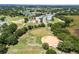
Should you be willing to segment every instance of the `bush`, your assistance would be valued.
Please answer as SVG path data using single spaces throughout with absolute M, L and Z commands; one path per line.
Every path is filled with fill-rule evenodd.
M 45 24 L 43 23 L 41 23 L 41 27 L 45 27 Z
M 34 25 L 34 28 L 38 28 L 38 25 Z
M 28 25 L 28 29 L 30 30 L 34 28 L 33 27 L 32 25 Z
M 48 43 L 43 43 L 42 46 L 44 50 L 45 48 L 45 50 L 49 49 L 49 47 Z
M 28 28 L 26 27 L 21 28 L 25 31 L 28 31 Z
M 45 27 L 45 25 L 46 24 L 42 23 L 37 26 L 39 27 Z
M 52 26 L 52 23 L 50 23 L 46 24 L 50 27 Z
M 24 18 L 24 23 L 27 23 L 28 22 L 28 18 Z
M 56 54 L 56 52 L 52 49 L 48 49 L 46 52 L 46 54 Z
M 6 53 L 7 51 L 6 45 L 2 44 L 0 44 L 0 54 Z

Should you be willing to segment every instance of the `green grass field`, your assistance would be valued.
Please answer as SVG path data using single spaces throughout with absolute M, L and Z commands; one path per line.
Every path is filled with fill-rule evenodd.
M 54 24 L 60 22 L 65 22 L 60 19 L 55 17 L 54 16 L 54 20 L 49 22 L 50 23 Z
M 19 40 L 18 44 L 14 46 L 10 46 L 9 50 L 8 51 L 9 54 L 12 53 L 22 54 L 23 52 L 23 54 L 27 53 L 28 54 L 32 53 L 33 54 L 38 54 L 46 52 L 45 51 L 42 47 L 41 39 L 43 36 L 52 35 L 53 35 L 51 31 L 49 29 L 45 28 L 39 28 L 31 30 L 30 30 L 25 34 L 19 38 Z
M 16 21 L 24 18 L 26 16 L 18 16 L 14 17 L 6 16 L 1 15 L 0 18 L 2 17 L 6 17 L 5 20 L 8 24 L 12 23 L 12 21 Z
M 42 28 L 37 28 L 30 30 L 25 34 L 18 39 L 19 40 L 18 44 L 14 45 L 15 46 L 10 46 L 7 53 L 10 54 L 38 54 L 45 53 L 46 50 L 43 49 L 42 46 L 41 38 L 44 36 L 50 36 L 48 35 L 52 36 L 53 35 L 51 31 L 49 31 L 51 30 L 47 28 L 49 27 L 40 27 Z M 56 20 L 50 22 L 54 23 L 52 24 L 59 22 L 63 22 L 59 19 L 57 18 L 53 18 Z M 8 21 L 16 23 L 17 23 L 18 26 L 18 24 L 17 21 L 12 19 L 11 21 L 9 19 Z M 22 27 L 24 23 L 23 22 L 20 26 L 19 24 L 19 27 Z M 19 19 L 21 19 L 20 17 Z M 27 25 L 27 24 L 26 23 L 26 25 Z M 30 23 L 30 25 L 31 25 L 31 24 Z

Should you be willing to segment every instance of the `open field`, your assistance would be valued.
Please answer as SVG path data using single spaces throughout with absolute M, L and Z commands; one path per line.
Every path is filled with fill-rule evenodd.
M 11 5 L 13 6 L 5 5 L 1 5 L 0 8 L 0 54 L 75 54 L 79 53 L 79 36 L 78 38 L 79 34 L 79 6 L 73 6 L 75 5 L 69 6 L 71 5 L 67 6 L 63 5 L 61 6 L 57 5 L 59 6 L 51 6 L 45 5 L 45 6 L 36 5 L 32 6 L 34 5 Z M 68 17 L 70 18 L 65 18 Z
M 76 16 L 66 16 L 74 20 L 72 24 L 72 26 L 68 27 L 68 29 L 72 34 L 76 34 L 75 31 L 75 29 L 79 29 L 79 16 L 75 15 Z
M 45 51 L 42 47 L 42 42 L 41 41 L 42 37 L 47 36 L 53 36 L 52 31 L 51 33 L 50 29 L 47 28 L 49 27 L 40 27 L 42 28 L 38 28 L 30 30 L 25 34 L 19 38 L 19 40 L 18 44 L 14 46 L 10 46 L 10 48 L 9 48 L 7 53 L 12 54 L 10 53 L 23 54 L 27 54 L 25 53 L 30 54 L 36 54 L 45 53 L 46 49 Z M 57 18 L 53 18 L 56 20 L 52 21 L 53 24 L 59 22 L 63 22 L 59 19 Z M 15 22 L 17 21 L 11 21 L 14 22 L 17 24 L 19 24 Z M 28 25 L 34 25 L 32 24 L 25 24 Z M 22 25 L 20 27 L 24 24 L 23 22 Z
M 36 29 L 30 30 L 28 32 L 21 37 L 20 36 L 18 44 L 14 46 L 10 46 L 10 47 L 7 53 L 19 53 L 17 54 L 22 53 L 20 54 L 24 53 L 22 54 L 26 53 L 30 54 L 30 53 L 34 54 L 35 52 L 35 54 L 40 53 L 44 53 L 46 51 L 42 48 L 41 39 L 44 35 L 45 36 L 49 35 L 53 35 L 51 31 L 46 28 L 40 28 Z

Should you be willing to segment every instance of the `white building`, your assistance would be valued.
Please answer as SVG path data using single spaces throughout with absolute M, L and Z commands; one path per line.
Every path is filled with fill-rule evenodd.
M 49 21 L 53 19 L 51 18 L 55 16 L 55 13 L 51 14 L 42 15 L 37 17 L 35 17 L 31 19 L 30 17 L 29 22 L 41 24 L 42 23 L 47 24 L 48 20 Z
M 36 17 L 36 19 L 38 22 L 39 24 L 41 22 L 46 23 L 51 20 L 53 19 L 51 18 L 55 16 L 55 12 L 54 14 L 50 14 L 42 15 L 38 17 Z

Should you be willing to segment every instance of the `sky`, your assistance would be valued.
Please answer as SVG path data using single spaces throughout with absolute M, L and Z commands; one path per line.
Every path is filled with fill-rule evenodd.
M 0 0 L 0 4 L 32 4 L 37 5 L 35 4 L 41 5 L 39 4 L 44 5 L 64 5 L 62 4 L 67 5 L 74 5 L 74 4 L 78 5 L 79 4 L 79 0 Z

